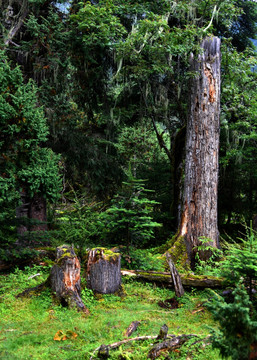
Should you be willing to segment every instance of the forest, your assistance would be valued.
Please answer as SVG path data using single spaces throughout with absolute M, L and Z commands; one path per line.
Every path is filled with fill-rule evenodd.
M 148 359 L 223 359 L 240 360 L 257 359 L 257 51 L 257 2 L 253 0 L 83 0 L 0 0 L 0 358 L 7 360 L 89 359 L 139 360 Z

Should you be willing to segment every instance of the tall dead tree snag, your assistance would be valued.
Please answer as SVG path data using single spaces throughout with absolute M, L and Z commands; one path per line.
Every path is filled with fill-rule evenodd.
M 196 75 L 192 78 L 190 87 L 191 91 L 188 118 L 187 122 L 186 145 L 186 152 L 184 178 L 183 209 L 177 239 L 184 239 L 189 262 L 194 267 L 194 262 L 196 249 L 201 243 L 200 237 L 204 237 L 210 239 L 209 244 L 214 247 L 219 247 L 219 237 L 217 221 L 217 199 L 218 177 L 219 136 L 220 96 L 220 39 L 216 37 L 211 38 L 207 38 L 201 43 L 202 53 L 196 57 L 192 55 L 190 60 L 191 64 L 191 69 Z M 202 259 L 206 259 L 209 255 L 207 251 L 203 251 L 199 254 Z

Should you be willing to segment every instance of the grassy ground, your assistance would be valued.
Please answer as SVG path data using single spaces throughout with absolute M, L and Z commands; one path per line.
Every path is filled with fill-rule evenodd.
M 207 292 L 188 291 L 180 302 L 179 309 L 167 310 L 158 306 L 158 301 L 174 297 L 174 293 L 169 289 L 162 288 L 129 280 L 124 282 L 125 297 L 106 295 L 95 299 L 91 291 L 87 290 L 82 291 L 82 299 L 91 312 L 89 316 L 52 304 L 50 292 L 46 290 L 39 295 L 29 298 L 16 298 L 15 296 L 23 290 L 41 283 L 48 275 L 50 269 L 37 266 L 16 271 L 7 275 L 0 275 L 0 358 L 7 360 L 27 360 L 70 359 L 77 360 L 90 358 L 94 349 L 103 344 L 110 344 L 124 339 L 124 333 L 132 321 L 140 321 L 140 325 L 132 337 L 146 335 L 157 335 L 162 324 L 168 324 L 170 334 L 197 334 L 202 337 L 207 336 L 214 325 L 207 310 L 202 307 L 201 303 L 209 296 Z M 193 345 L 195 339 L 170 354 L 168 358 L 191 360 L 220 359 L 219 355 L 208 344 L 203 346 L 203 342 L 199 342 Z M 111 350 L 110 359 L 125 360 L 133 359 L 140 360 L 147 359 L 147 354 L 153 341 L 137 342 L 122 345 L 118 350 Z M 62 335 L 66 340 L 53 340 L 58 331 L 62 331 Z M 29 277 L 38 273 L 42 274 L 31 279 Z

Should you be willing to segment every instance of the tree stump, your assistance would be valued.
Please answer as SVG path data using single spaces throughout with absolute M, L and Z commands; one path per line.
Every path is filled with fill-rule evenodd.
M 86 268 L 87 287 L 93 290 L 94 292 L 102 294 L 111 294 L 116 292 L 120 289 L 121 283 L 121 258 L 120 254 L 104 248 L 96 248 L 89 251 L 88 256 Z
M 75 253 L 73 248 L 67 245 L 63 245 L 57 248 L 56 262 L 52 267 L 49 279 L 51 288 L 57 298 L 61 304 L 68 306 L 70 308 L 76 308 L 84 312 L 89 313 L 88 309 L 85 306 L 80 297 L 81 288 L 80 283 L 80 264 L 78 259 Z

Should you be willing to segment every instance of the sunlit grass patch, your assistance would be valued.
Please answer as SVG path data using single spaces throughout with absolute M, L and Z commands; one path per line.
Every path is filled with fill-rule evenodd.
M 176 296 L 171 289 L 158 287 L 151 284 L 134 281 L 125 281 L 123 285 L 125 296 L 107 295 L 95 297 L 91 291 L 86 288 L 82 294 L 83 300 L 91 312 L 89 316 L 54 304 L 52 300 L 50 290 L 46 289 L 39 294 L 29 297 L 16 298 L 15 296 L 28 287 L 35 286 L 46 279 L 49 271 L 37 267 L 18 270 L 7 276 L 1 276 L 0 299 L 0 359 L 15 360 L 24 360 L 28 359 L 39 360 L 58 359 L 62 360 L 73 359 L 89 359 L 93 351 L 102 344 L 110 344 L 124 339 L 124 333 L 133 320 L 141 322 L 131 337 L 150 335 L 153 336 L 157 335 L 161 326 L 165 323 L 169 326 L 169 333 L 176 334 L 195 334 L 207 336 L 209 332 L 208 326 L 214 326 L 207 310 L 199 306 L 206 300 L 207 294 L 203 292 L 188 292 L 179 302 L 179 307 L 173 310 L 161 308 L 157 302 Z M 111 359 L 125 359 L 146 360 L 151 341 L 141 341 L 122 345 L 119 349 L 111 350 Z M 196 348 L 193 359 L 203 360 L 202 351 L 210 359 L 220 359 L 210 346 L 206 348 Z M 180 348 L 180 359 L 186 359 L 187 348 Z M 64 335 L 64 340 L 57 341 L 53 339 L 58 332 Z M 27 278 L 38 272 L 43 274 L 32 279 Z M 178 354 L 176 352 L 170 356 L 175 359 Z M 70 337 L 66 334 L 77 334 Z

